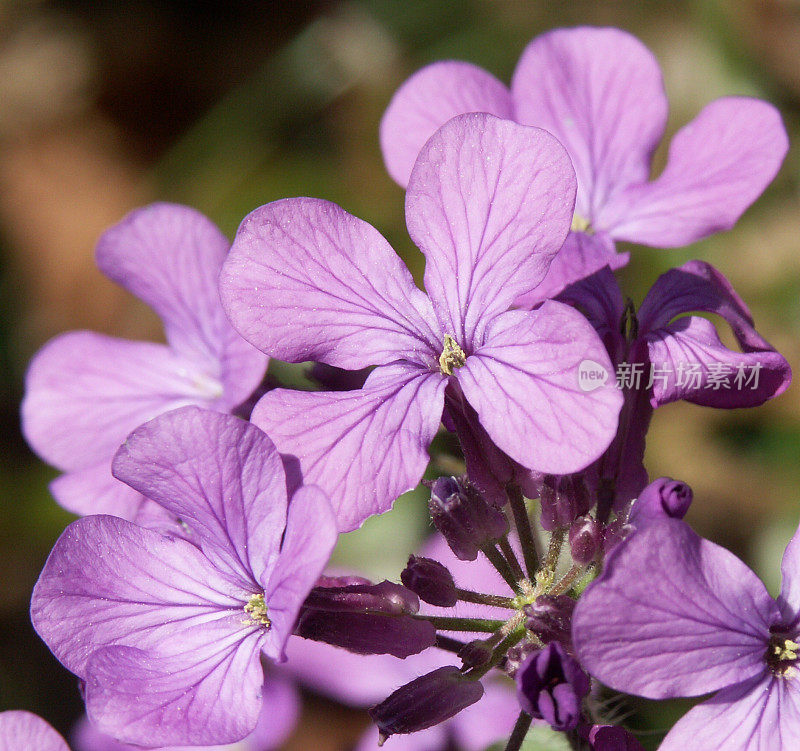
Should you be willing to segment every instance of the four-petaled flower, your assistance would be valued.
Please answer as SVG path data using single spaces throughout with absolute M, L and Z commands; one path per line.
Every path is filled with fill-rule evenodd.
M 561 303 L 547 302 L 535 311 L 508 310 L 515 298 L 538 285 L 570 228 L 576 180 L 566 152 L 550 134 L 482 113 L 456 117 L 435 134 L 418 157 L 406 194 L 406 216 L 410 235 L 426 256 L 425 284 L 429 297 L 417 289 L 408 271 L 377 230 L 331 203 L 307 198 L 289 199 L 262 206 L 243 220 L 221 275 L 221 296 L 232 322 L 244 337 L 271 356 L 293 362 L 317 360 L 350 370 L 378 364 L 360 391 L 315 394 L 279 389 L 266 394 L 255 407 L 251 420 L 267 432 L 283 455 L 297 458 L 306 481 L 321 486 L 331 498 L 341 530 L 354 529 L 369 516 L 387 510 L 398 495 L 416 486 L 428 462 L 427 450 L 442 417 L 446 388 L 467 401 L 496 446 L 524 467 L 560 474 L 583 468 L 603 451 L 614 435 L 622 396 L 612 385 L 589 394 L 579 389 L 578 363 L 590 358 L 609 370 L 609 360 L 598 337 L 582 316 Z

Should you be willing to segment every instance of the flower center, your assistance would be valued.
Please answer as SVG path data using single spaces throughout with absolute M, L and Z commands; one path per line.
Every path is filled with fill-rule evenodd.
M 249 619 L 242 622 L 246 625 L 259 625 L 264 626 L 267 630 L 271 627 L 271 622 L 268 616 L 268 612 L 263 593 L 261 594 L 255 594 L 251 596 L 248 602 L 243 608 Z
M 766 656 L 767 663 L 771 671 L 776 675 L 786 677 L 792 677 L 798 674 L 798 670 L 795 664 L 798 659 L 798 650 L 800 650 L 800 645 L 792 640 L 780 635 L 774 635 L 770 641 Z
M 466 362 L 466 355 L 452 336 L 446 333 L 444 336 L 444 347 L 442 352 L 439 357 L 439 365 L 441 373 L 448 376 L 453 375 L 453 369 L 462 367 Z
M 575 214 L 572 219 L 571 228 L 572 232 L 583 232 L 589 234 L 593 234 L 590 221 L 579 214 Z

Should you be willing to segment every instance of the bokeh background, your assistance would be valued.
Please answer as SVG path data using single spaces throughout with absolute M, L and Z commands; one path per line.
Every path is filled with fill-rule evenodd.
M 420 66 L 442 58 L 468 59 L 507 81 L 526 42 L 552 27 L 581 24 L 616 25 L 637 34 L 661 60 L 670 104 L 669 134 L 688 121 L 712 98 L 739 93 L 767 98 L 781 109 L 794 144 L 777 180 L 732 231 L 675 252 L 635 248 L 624 278 L 637 303 L 659 273 L 692 257 L 711 261 L 727 275 L 752 309 L 760 332 L 800 371 L 800 203 L 798 199 L 800 112 L 800 4 L 795 0 L 686 0 L 682 2 L 568 2 L 387 0 L 222 2 L 0 0 L 0 545 L 0 709 L 23 708 L 40 713 L 65 734 L 81 711 L 77 683 L 49 654 L 31 629 L 27 613 L 30 591 L 52 543 L 71 518 L 51 501 L 47 487 L 54 474 L 28 451 L 19 433 L 18 412 L 26 362 L 47 339 L 68 329 L 87 328 L 130 338 L 161 339 L 159 322 L 148 309 L 100 275 L 92 260 L 98 234 L 132 208 L 157 199 L 188 203 L 204 211 L 231 236 L 244 214 L 263 203 L 287 196 L 310 195 L 332 200 L 378 227 L 421 277 L 421 257 L 405 235 L 401 191 L 384 172 L 377 140 L 378 121 L 395 88 Z M 697 498 L 690 517 L 700 532 L 744 555 L 774 589 L 779 557 L 800 516 L 800 390 L 797 386 L 759 410 L 722 412 L 681 404 L 666 406 L 654 418 L 646 455 L 652 476 L 667 474 L 690 482 Z M 344 541 L 338 560 L 378 575 L 397 577 L 409 548 L 426 533 L 422 497 L 413 496 Z M 286 749 L 348 749 L 366 724 L 366 716 L 308 693 L 302 722 Z M 686 704 L 668 707 L 642 702 L 624 707 L 648 748 Z M 450 470 L 451 460 L 442 455 L 438 469 Z

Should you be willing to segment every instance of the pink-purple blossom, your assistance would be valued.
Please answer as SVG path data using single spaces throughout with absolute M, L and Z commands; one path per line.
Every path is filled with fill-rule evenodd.
M 539 285 L 570 227 L 576 180 L 566 152 L 550 134 L 482 113 L 455 117 L 433 136 L 417 159 L 406 195 L 406 218 L 411 237 L 426 256 L 425 294 L 415 286 L 410 274 L 377 230 L 331 203 L 307 198 L 287 199 L 259 208 L 243 220 L 221 274 L 221 295 L 236 330 L 270 356 L 294 362 L 316 360 L 351 370 L 377 364 L 360 391 L 311 393 L 277 389 L 264 396 L 255 407 L 251 420 L 267 431 L 283 455 L 298 462 L 306 482 L 317 484 L 330 496 L 342 531 L 356 528 L 367 516 L 387 510 L 397 496 L 417 485 L 428 461 L 427 449 L 442 419 L 446 391 L 454 391 L 465 399 L 498 449 L 526 468 L 563 473 L 580 469 L 596 458 L 614 436 L 621 396 L 613 384 L 588 394 L 578 388 L 577 368 L 586 357 L 608 366 L 608 356 L 584 318 L 560 303 L 548 302 L 535 311 L 508 310 L 515 298 Z
M 784 554 L 782 565 L 783 583 L 776 601 L 748 567 L 728 551 L 698 536 L 684 521 L 664 516 L 635 531 L 608 558 L 604 572 L 579 599 L 573 618 L 573 642 L 582 665 L 597 679 L 618 690 L 655 699 L 715 695 L 688 712 L 667 735 L 659 751 L 678 751 L 689 748 L 711 748 L 723 751 L 761 751 L 765 749 L 788 749 L 800 744 L 800 673 L 797 667 L 800 633 L 800 530 L 794 535 Z
M 144 503 L 140 494 L 111 477 L 111 460 L 128 433 L 160 413 L 191 404 L 229 413 L 250 397 L 264 376 L 268 359 L 240 337 L 230 325 L 220 303 L 216 280 L 230 244 L 209 219 L 189 207 L 162 203 L 138 209 L 101 235 L 95 255 L 100 271 L 148 304 L 162 318 L 168 344 L 128 341 L 88 331 L 71 331 L 50 341 L 32 360 L 26 378 L 26 392 L 22 407 L 22 429 L 29 444 L 44 459 L 65 473 L 50 486 L 54 496 L 65 508 L 78 514 L 107 513 L 129 519 L 142 519 L 158 509 Z
M 261 430 L 233 416 L 187 407 L 162 415 L 133 432 L 113 461 L 116 476 L 181 520 L 183 536 L 161 534 L 113 516 L 90 516 L 70 524 L 56 544 L 34 589 L 31 612 L 34 627 L 60 661 L 84 681 L 88 714 L 100 730 L 124 741 L 154 745 L 224 743 L 241 739 L 252 731 L 259 717 L 263 679 L 261 655 L 280 661 L 302 603 L 325 566 L 337 536 L 333 515 L 323 492 L 308 485 L 290 489 L 278 452 Z

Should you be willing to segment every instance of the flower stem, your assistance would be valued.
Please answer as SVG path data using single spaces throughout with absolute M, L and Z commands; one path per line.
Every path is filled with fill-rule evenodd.
M 566 527 L 561 527 L 553 531 L 549 545 L 544 567 L 547 572 L 554 573 L 560 556 L 562 545 L 566 532 Z
M 514 483 L 510 483 L 506 490 L 510 503 L 521 545 L 526 568 L 529 578 L 533 579 L 537 571 L 541 555 L 538 550 L 531 525 L 530 519 L 520 487 Z
M 532 717 L 525 712 L 521 712 L 517 720 L 504 751 L 519 751 L 531 725 Z
M 435 644 L 434 646 L 440 649 L 458 654 L 466 645 L 466 643 L 450 637 L 439 634 L 437 634 Z
M 525 574 L 509 541 L 507 535 L 505 535 L 499 540 L 500 549 L 510 566 L 513 574 L 516 580 L 520 581 L 525 578 Z
M 515 609 L 514 600 L 511 598 L 498 595 L 485 594 L 463 589 L 457 588 L 456 592 L 459 599 L 468 602 L 510 609 Z
M 569 571 L 554 585 L 548 593 L 549 595 L 554 596 L 561 595 L 568 591 L 583 570 L 581 566 L 574 564 Z
M 492 545 L 487 545 L 481 549 L 483 552 L 516 594 L 521 594 L 522 590 L 519 583 L 515 577 L 507 561 L 496 547 Z
M 505 625 L 505 621 L 500 620 L 484 619 L 463 618 L 444 616 L 436 616 L 416 614 L 410 617 L 420 620 L 425 620 L 431 623 L 438 629 L 449 631 L 481 632 L 492 633 Z

